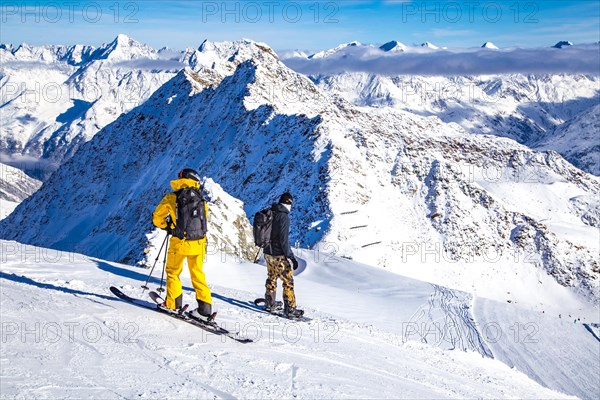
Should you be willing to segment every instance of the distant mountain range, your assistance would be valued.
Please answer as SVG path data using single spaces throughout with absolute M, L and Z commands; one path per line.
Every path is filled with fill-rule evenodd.
M 45 179 L 63 162 L 71 157 L 81 145 L 91 139 L 98 131 L 124 113 L 143 103 L 152 93 L 187 65 L 194 70 L 217 67 L 224 53 L 209 42 L 203 43 L 198 49 L 174 50 L 166 48 L 155 50 L 124 35 L 118 35 L 113 41 L 97 48 L 83 45 L 57 46 L 0 45 L 0 92 L 5 100 L 0 107 L 3 117 L 0 123 L 0 161 L 26 169 L 36 178 Z M 322 89 L 342 96 L 355 104 L 379 107 L 390 106 L 423 115 L 436 115 L 446 122 L 457 122 L 469 131 L 510 137 L 533 148 L 542 141 L 545 149 L 553 149 L 551 135 L 558 126 L 592 107 L 598 102 L 597 75 L 581 74 L 501 75 L 438 77 L 370 73 L 325 73 L 310 76 Z M 382 55 L 436 51 L 437 46 L 427 42 L 420 46 L 407 46 L 397 41 L 391 41 L 379 47 L 353 42 L 307 56 L 304 52 L 285 53 L 282 60 L 294 69 L 293 59 L 303 59 L 323 62 L 329 59 L 352 59 L 356 51 L 380 51 Z M 578 161 L 580 157 L 558 148 L 554 148 L 576 165 L 588 171 L 594 171 Z M 594 145 L 584 141 L 576 147 L 596 158 Z M 483 50 L 494 49 L 495 45 L 485 42 Z M 563 47 L 567 41 L 561 41 L 554 47 Z M 230 48 L 226 54 L 234 54 Z
M 503 57 L 520 58 L 533 55 L 527 50 L 509 49 L 507 54 L 502 50 L 494 53 L 491 60 L 489 50 L 501 50 L 490 42 L 484 43 L 481 49 L 443 51 L 427 41 L 420 46 L 407 46 L 397 41 L 391 41 L 379 47 L 352 42 L 307 57 L 303 62 L 299 56 L 291 54 L 283 60 L 289 67 L 302 71 L 316 71 L 307 74 L 321 89 L 339 96 L 357 105 L 382 108 L 391 107 L 420 115 L 434 115 L 448 123 L 456 123 L 472 134 L 489 134 L 513 139 L 532 148 L 557 151 L 576 166 L 595 175 L 600 174 L 600 152 L 596 132 L 597 106 L 600 102 L 599 73 L 535 73 L 447 75 L 443 68 L 452 63 L 485 69 L 485 64 L 503 63 Z M 569 134 L 570 144 L 566 147 L 555 140 L 556 136 L 562 135 L 560 126 L 577 118 L 578 134 Z M 427 66 L 423 73 L 394 74 L 395 62 Z M 570 42 L 562 41 L 553 46 L 539 51 L 563 59 L 562 53 L 567 47 L 578 48 Z M 598 55 L 598 44 L 580 47 L 588 54 Z M 426 58 L 440 53 L 448 53 L 437 58 Z M 431 69 L 441 72 L 432 76 Z M 386 54 L 393 54 L 393 58 L 387 58 Z M 419 70 L 409 66 L 410 70 Z
M 441 47 L 427 41 L 420 44 L 407 45 L 397 40 L 392 40 L 381 45 L 363 44 L 357 41 L 341 44 L 332 49 L 324 50 L 311 54 L 301 50 L 284 51 L 279 54 L 282 59 L 297 58 L 319 59 L 333 55 L 348 48 L 359 47 L 381 50 L 385 52 L 392 52 L 418 51 L 423 49 L 436 50 L 446 50 L 457 51 L 462 49 L 450 49 L 446 47 Z M 550 47 L 557 48 L 561 48 L 575 45 L 569 41 L 560 41 Z M 481 45 L 481 48 L 494 49 L 501 49 L 489 40 Z M 513 49 L 516 47 L 507 47 L 507 49 Z

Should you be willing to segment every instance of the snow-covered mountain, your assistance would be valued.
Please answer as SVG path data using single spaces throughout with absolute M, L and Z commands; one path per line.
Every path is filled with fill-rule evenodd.
M 124 35 L 119 35 L 113 41 L 98 48 L 87 46 L 47 46 L 33 47 L 24 44 L 16 48 L 5 46 L 0 50 L 0 56 L 3 61 L 0 67 L 0 91 L 3 101 L 0 107 L 3 117 L 0 123 L 0 151 L 14 158 L 20 155 L 46 160 L 36 170 L 36 177 L 44 179 L 60 164 L 72 156 L 81 145 L 90 139 L 101 129 L 122 114 L 142 103 L 159 87 L 173 76 L 183 65 L 177 62 L 161 59 L 156 51 Z
M 351 42 L 342 44 L 332 49 L 321 51 L 313 54 L 308 57 L 310 59 L 320 59 L 338 55 L 339 53 L 343 53 L 345 49 L 346 50 L 356 47 L 364 46 L 360 42 L 356 41 Z
M 409 51 L 410 52 L 420 52 L 439 49 L 441 48 L 429 42 L 425 42 L 419 45 L 415 45 L 409 46 L 396 40 L 393 40 L 378 46 L 371 44 L 363 44 L 358 41 L 354 41 L 341 44 L 333 48 L 317 52 L 309 56 L 308 59 L 315 60 L 320 60 L 339 57 L 347 57 L 353 54 L 354 51 L 359 50 L 365 50 L 374 54 L 397 53 Z M 280 54 L 281 59 L 298 58 L 297 54 L 286 52 Z
M 386 52 L 402 52 L 407 50 L 408 48 L 409 47 L 402 43 L 395 40 L 382 44 L 379 48 L 382 50 Z
M 425 42 L 420 45 L 423 48 L 425 48 L 433 50 L 438 50 L 439 48 L 439 47 L 429 42 Z
M 254 246 L 254 241 L 252 231 L 252 227 L 246 215 L 243 202 L 233 197 L 225 192 L 222 187 L 210 179 L 205 179 L 202 186 L 207 196 L 207 200 L 210 206 L 208 241 L 210 247 L 208 253 L 215 253 L 219 252 L 236 256 L 241 260 L 254 260 L 257 254 L 258 248 Z
M 574 46 L 569 42 L 560 42 L 552 47 L 573 47 L 559 51 L 549 48 L 542 51 L 513 48 L 491 53 L 489 49 L 500 50 L 489 41 L 479 49 L 458 49 L 438 52 L 438 47 L 426 41 L 419 47 L 407 47 L 394 40 L 378 48 L 359 45 L 353 48 L 343 45 L 321 53 L 317 60 L 284 59 L 285 63 L 298 71 L 308 74 L 321 89 L 339 96 L 357 105 L 375 107 L 392 107 L 420 115 L 435 115 L 446 123 L 455 122 L 472 134 L 491 134 L 510 138 L 533 148 L 545 138 L 548 149 L 555 150 L 577 165 L 577 157 L 565 151 L 564 147 L 552 147 L 553 140 L 549 137 L 558 126 L 588 110 L 600 101 L 599 81 L 600 77 L 597 73 L 540 73 L 520 72 L 492 73 L 497 65 L 522 65 L 515 70 L 536 70 L 535 65 L 528 62 L 528 58 L 552 59 L 550 71 L 561 65 L 568 71 L 570 67 L 565 64 L 563 51 L 574 50 L 569 56 L 581 62 L 589 58 L 596 66 L 598 61 L 597 47 L 586 45 Z M 578 154 L 593 154 L 597 142 L 588 137 L 577 139 Z M 448 68 L 455 69 L 458 64 L 475 73 L 453 74 L 447 72 Z M 406 65 L 409 73 L 395 73 L 396 65 Z
M 545 138 L 548 144 L 545 148 L 557 151 L 570 161 L 580 165 L 564 147 L 553 146 L 554 141 L 549 137 L 558 126 L 588 110 L 599 101 L 599 76 L 578 74 L 544 75 L 521 75 L 457 76 L 453 77 L 404 75 L 394 76 L 355 72 L 351 73 L 316 75 L 311 78 L 324 91 L 335 94 L 357 105 L 376 107 L 391 107 L 420 115 L 433 115 L 448 123 L 456 123 L 471 134 L 489 134 L 510 138 L 532 147 Z M 593 154 L 597 143 L 592 136 L 576 137 L 578 150 L 583 154 Z
M 157 52 L 148 45 L 142 44 L 127 36 L 128 35 L 119 34 L 112 42 L 107 45 L 104 45 L 93 53 L 93 58 L 100 60 L 102 59 L 114 61 L 126 61 L 140 59 L 157 59 L 158 57 Z
M 3 62 L 12 62 L 16 61 L 25 62 L 39 62 L 46 63 L 63 62 L 72 65 L 79 65 L 88 61 L 96 49 L 92 46 L 77 45 L 65 46 L 56 45 L 38 46 L 32 46 L 25 43 L 15 47 L 11 44 L 4 44 L 0 45 L 0 54 Z
M 22 170 L 0 162 L 0 220 L 4 218 L 12 212 L 16 206 L 22 202 L 26 198 L 38 190 L 42 183 L 37 180 L 32 178 L 25 174 Z
M 490 42 L 486 42 L 480 47 L 484 48 L 491 49 L 499 49 L 494 43 Z
M 555 48 L 561 48 L 566 47 L 573 46 L 573 43 L 569 41 L 560 41 L 553 46 Z
M 37 178 L 44 179 L 98 131 L 124 113 L 145 101 L 154 91 L 186 65 L 194 69 L 228 67 L 222 60 L 233 55 L 236 46 L 222 44 L 219 49 L 211 48 L 211 42 L 206 41 L 197 49 L 176 50 L 164 48 L 157 51 L 124 35 L 118 35 L 113 41 L 98 48 L 83 45 L 57 46 L 0 45 L 0 94 L 4 100 L 0 109 L 3 115 L 0 125 L 0 153 L 16 156 L 23 155 L 44 160 L 35 171 Z M 470 132 L 495 134 L 512 138 L 531 147 L 558 126 L 591 107 L 598 100 L 597 76 L 577 75 L 522 75 L 441 77 L 403 76 L 351 73 L 317 75 L 312 78 L 321 88 L 333 92 L 358 105 L 391 106 L 422 115 L 436 115 L 446 122 L 457 122 Z M 422 47 L 407 46 L 397 41 L 391 41 L 379 47 L 352 42 L 308 56 L 301 52 L 283 52 L 283 59 L 326 59 L 351 55 L 358 49 L 365 49 L 369 54 L 418 53 Z M 593 148 L 593 143 L 580 143 L 580 149 Z M 221 74 L 229 74 L 233 71 L 223 70 Z M 561 152 L 571 161 L 567 153 Z
M 540 150 L 546 150 L 551 149 L 557 151 L 573 164 L 582 170 L 587 171 L 595 175 L 600 176 L 600 140 L 599 136 L 600 128 L 600 105 L 596 105 L 565 122 L 546 134 L 535 147 Z
M 37 178 L 45 179 L 63 162 L 69 159 L 81 145 L 89 140 L 101 129 L 126 112 L 141 104 L 158 88 L 170 79 L 186 65 L 194 69 L 209 68 L 218 69 L 221 64 L 225 69 L 221 73 L 231 73 L 229 64 L 225 62 L 237 50 L 233 42 L 216 47 L 206 40 L 197 49 L 189 48 L 183 51 L 164 48 L 157 51 L 120 33 L 113 41 L 98 48 L 90 46 L 31 46 L 24 44 L 17 47 L 10 45 L 0 45 L 0 94 L 4 101 L 0 107 L 3 117 L 0 123 L 0 154 L 8 155 L 13 161 L 24 155 L 29 161 L 34 157 L 41 160 L 38 167 L 30 169 Z
M 0 226 L 1 237 L 133 263 L 143 258 L 152 229 L 148 216 L 167 189 L 174 172 L 189 165 L 220 184 L 226 192 L 244 202 L 247 216 L 268 205 L 287 189 L 294 193 L 292 241 L 415 277 L 469 291 L 482 291 L 486 297 L 513 302 L 530 302 L 533 294 L 554 293 L 557 299 L 575 295 L 598 302 L 598 233 L 600 180 L 577 169 L 553 152 L 539 153 L 508 139 L 467 133 L 458 124 L 446 124 L 436 117 L 424 117 L 398 110 L 358 107 L 320 90 L 310 79 L 287 68 L 267 45 L 242 40 L 235 43 L 206 43 L 204 47 L 228 56 L 212 68 L 185 69 L 154 93 L 144 104 L 117 119 L 86 144 Z M 50 225 L 49 216 L 63 223 Z M 11 230 L 10 226 L 26 226 L 19 231 Z M 423 263 L 423 257 L 435 260 Z

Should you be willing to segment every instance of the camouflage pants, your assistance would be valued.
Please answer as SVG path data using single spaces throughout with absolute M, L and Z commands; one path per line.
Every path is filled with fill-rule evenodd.
M 267 263 L 268 275 L 266 282 L 266 286 L 265 301 L 271 305 L 275 302 L 277 287 L 277 278 L 281 279 L 283 283 L 283 297 L 286 308 L 295 309 L 296 307 L 296 301 L 294 291 L 294 283 L 292 267 L 285 256 L 273 256 L 265 254 L 265 259 Z

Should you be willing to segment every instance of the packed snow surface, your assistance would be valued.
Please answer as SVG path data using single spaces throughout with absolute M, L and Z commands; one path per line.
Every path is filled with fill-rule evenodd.
M 456 398 L 567 398 L 567 394 L 595 399 L 598 393 L 599 343 L 584 326 L 548 314 L 528 312 L 513 305 L 471 298 L 468 294 L 395 275 L 385 271 L 313 251 L 295 250 L 302 264 L 296 274 L 296 294 L 311 322 L 291 322 L 258 311 L 251 301 L 264 293 L 265 266 L 240 262 L 219 253 L 209 254 L 205 269 L 220 323 L 255 339 L 255 343 L 243 344 L 209 334 L 188 324 L 117 299 L 107 289 L 113 284 L 132 296 L 150 301 L 140 287 L 149 271 L 79 255 L 2 241 L 1 301 L 2 317 L 2 355 L 0 361 L 3 398 Z M 182 275 L 185 301 L 194 302 L 186 270 Z M 149 283 L 152 288 L 159 286 L 159 268 Z M 522 326 L 523 337 L 514 337 L 513 325 Z

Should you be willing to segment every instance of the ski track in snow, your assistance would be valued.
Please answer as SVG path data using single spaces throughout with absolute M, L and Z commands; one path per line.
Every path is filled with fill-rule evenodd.
M 436 332 L 441 335 L 441 339 L 445 342 L 450 345 L 450 349 L 458 349 L 466 351 L 474 351 L 486 357 L 493 358 L 492 353 L 483 341 L 471 315 L 469 309 L 470 296 L 464 293 L 457 292 L 438 285 L 433 285 L 434 291 L 429 300 L 429 309 L 427 313 L 419 316 L 430 322 L 431 326 L 444 327 Z M 422 341 L 427 343 L 427 335 L 422 335 Z M 412 323 L 418 323 L 420 318 L 416 318 Z M 437 323 L 441 318 L 441 324 Z M 441 317 L 438 315 L 441 311 Z
M 257 338 L 255 343 L 241 344 L 208 333 L 176 320 L 122 301 L 111 295 L 107 287 L 114 283 L 129 295 L 144 299 L 140 285 L 148 271 L 92 259 L 39 261 L 40 249 L 28 246 L 19 255 L 4 253 L 1 276 L 2 357 L 1 362 L 2 398 L 298 398 L 565 398 L 561 393 L 544 388 L 523 374 L 476 352 L 485 347 L 478 343 L 472 317 L 464 305 L 471 300 L 469 296 L 437 286 L 407 282 L 415 289 L 401 301 L 389 296 L 399 317 L 384 310 L 382 315 L 373 315 L 370 323 L 352 321 L 351 310 L 343 317 L 329 313 L 328 303 L 346 302 L 347 309 L 372 297 L 386 296 L 384 288 L 367 289 L 377 281 L 362 280 L 363 291 L 342 290 L 343 282 L 324 293 L 319 269 L 353 268 L 355 274 L 377 277 L 388 273 L 349 262 L 335 266 L 310 262 L 296 281 L 298 297 L 301 303 L 322 305 L 305 307 L 312 321 L 295 323 L 261 312 L 251 305 L 251 299 L 260 296 L 265 274 L 264 267 L 251 264 L 210 260 L 205 267 L 209 283 L 214 282 L 214 304 L 219 313 L 219 322 L 232 330 L 238 322 L 243 334 Z M 415 297 L 419 304 L 427 291 L 431 300 L 428 305 L 431 317 L 441 316 L 460 328 L 453 342 L 457 348 L 467 347 L 469 351 L 452 351 L 405 338 L 402 331 L 394 331 L 386 321 L 416 312 L 409 298 Z M 182 276 L 186 301 L 194 300 L 186 272 Z M 158 285 L 159 279 L 153 278 L 150 285 Z M 390 273 L 392 279 L 404 279 Z

